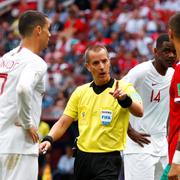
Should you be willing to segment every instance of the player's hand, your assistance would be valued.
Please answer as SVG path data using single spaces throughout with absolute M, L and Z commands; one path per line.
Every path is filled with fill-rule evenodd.
M 37 130 L 33 125 L 31 128 L 27 129 L 27 132 L 29 136 L 30 136 L 34 143 L 37 143 L 39 141 L 39 137 L 37 131 Z
M 132 127 L 128 127 L 128 131 L 127 132 L 129 137 L 135 142 L 142 147 L 144 147 L 144 144 L 148 144 L 152 142 L 146 137 L 150 137 L 150 135 L 145 133 L 141 133 L 137 131 L 133 128 Z
M 119 100 L 124 100 L 126 98 L 127 94 L 122 91 L 122 89 L 119 89 L 119 81 L 117 80 L 115 85 L 115 89 L 114 92 L 109 92 L 109 94 L 110 94 L 115 98 Z
M 180 175 L 180 165 L 178 164 L 176 164 L 172 163 L 170 170 L 168 174 L 168 180 L 179 180 L 180 178 L 177 177 Z
M 46 154 L 46 153 L 51 147 L 51 143 L 49 141 L 45 141 L 41 143 L 40 142 L 39 149 L 39 153 L 42 154 Z

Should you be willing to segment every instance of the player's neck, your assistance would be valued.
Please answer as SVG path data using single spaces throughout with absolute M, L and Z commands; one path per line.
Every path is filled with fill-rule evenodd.
M 34 53 L 38 55 L 39 55 L 40 51 L 40 49 L 38 43 L 35 43 L 36 41 L 32 39 L 28 38 L 24 39 L 21 41 L 21 47 L 24 47 L 28 49 Z
M 175 48 L 176 48 L 176 52 L 178 61 L 180 61 L 180 44 L 177 44 Z
M 156 61 L 156 60 L 152 62 L 153 65 L 158 73 L 163 76 L 166 74 L 167 70 L 167 68 L 165 68 L 161 65 Z
M 111 79 L 110 75 L 105 79 L 104 80 L 98 79 L 94 79 L 94 82 L 96 86 L 102 86 L 108 83 Z

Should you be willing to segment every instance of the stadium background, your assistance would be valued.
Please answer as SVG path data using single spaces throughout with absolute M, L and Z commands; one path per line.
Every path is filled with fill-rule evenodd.
M 39 131 L 41 137 L 47 134 L 50 127 L 57 121 L 58 117 L 62 114 L 67 101 L 74 89 L 81 84 L 91 80 L 90 75 L 84 67 L 84 62 L 83 55 L 87 46 L 94 44 L 102 44 L 106 46 L 110 53 L 111 62 L 112 66 L 111 70 L 112 76 L 119 79 L 123 76 L 133 67 L 137 64 L 153 58 L 153 51 L 154 43 L 158 35 L 167 31 L 167 22 L 170 16 L 175 12 L 180 10 L 180 0 L 0 0 L 0 56 L 17 46 L 20 40 L 17 28 L 18 17 L 23 12 L 29 9 L 33 9 L 41 11 L 48 15 L 52 22 L 50 30 L 52 34 L 48 48 L 40 54 L 48 64 L 48 71 L 46 79 L 46 92 L 43 100 L 42 115 L 41 119 L 42 121 Z M 39 179 L 46 180 L 64 179 L 55 176 L 59 159 L 65 154 L 65 150 L 68 145 L 72 146 L 75 138 L 78 134 L 77 125 L 75 122 L 68 130 L 61 140 L 55 143 L 51 151 L 44 157 L 40 157 L 40 175 Z M 73 175 L 68 179 L 73 180 Z

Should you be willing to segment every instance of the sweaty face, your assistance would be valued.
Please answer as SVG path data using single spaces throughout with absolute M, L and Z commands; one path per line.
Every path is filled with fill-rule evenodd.
M 51 35 L 49 31 L 50 26 L 50 22 L 46 17 L 46 23 L 42 29 L 41 34 L 41 43 L 42 49 L 46 48 L 48 45 L 49 39 Z
M 103 85 L 107 83 L 110 79 L 110 61 L 105 50 L 103 49 L 102 49 L 98 52 L 90 51 L 89 54 L 88 63 L 86 65 L 87 68 L 92 75 L 95 83 L 97 85 Z
M 156 55 L 156 57 L 161 65 L 166 68 L 171 67 L 172 67 L 175 62 L 177 57 L 176 56 L 176 51 L 172 43 L 170 42 L 166 42 L 168 41 L 164 42 L 163 43 L 161 48 L 157 50 Z

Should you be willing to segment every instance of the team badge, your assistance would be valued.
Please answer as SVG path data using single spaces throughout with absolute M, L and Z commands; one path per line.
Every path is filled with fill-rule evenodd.
M 180 96 L 180 83 L 177 84 L 178 96 Z

